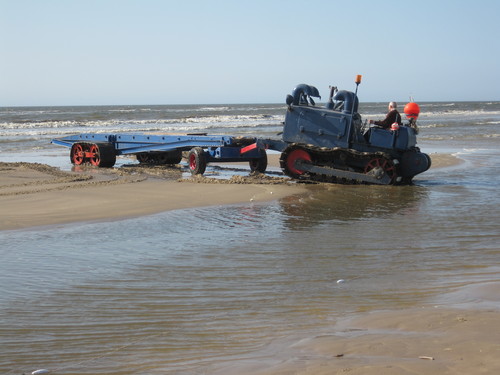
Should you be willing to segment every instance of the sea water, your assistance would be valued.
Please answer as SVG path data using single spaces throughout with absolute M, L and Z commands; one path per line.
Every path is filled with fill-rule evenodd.
M 499 281 L 500 226 L 498 213 L 500 102 L 453 102 L 447 103 L 420 103 L 418 146 L 433 157 L 440 153 L 454 154 L 463 161 L 450 168 L 432 169 L 416 177 L 414 186 L 311 186 L 308 192 L 266 204 L 253 203 L 179 210 L 144 217 L 110 222 L 82 223 L 0 232 L 0 374 L 17 374 L 45 367 L 58 374 L 211 374 L 233 363 L 271 363 L 289 359 L 292 344 L 299 340 L 334 331 L 336 321 L 345 316 L 379 310 L 451 303 L 449 295 L 461 287 Z M 70 169 L 68 150 L 50 144 L 50 138 L 84 132 L 201 132 L 272 137 L 281 130 L 285 105 L 253 105 L 0 108 L 0 161 L 42 162 Z M 363 119 L 382 118 L 385 103 L 360 103 Z M 482 304 L 481 298 L 470 295 L 459 303 Z M 499 302 L 492 301 L 490 307 L 499 308 Z

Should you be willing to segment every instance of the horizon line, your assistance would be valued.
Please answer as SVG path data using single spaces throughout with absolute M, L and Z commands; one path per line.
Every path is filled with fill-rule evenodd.
M 248 105 L 281 105 L 286 106 L 286 104 L 283 100 L 283 103 L 277 102 L 243 102 L 221 103 L 166 103 L 160 104 L 156 103 L 142 104 L 56 104 L 22 105 L 0 105 L 0 108 L 17 108 L 50 107 L 103 107 L 138 106 L 136 107 L 143 106 L 225 106 Z M 500 102 L 500 100 L 491 99 L 489 100 L 424 100 L 412 101 L 418 103 L 453 103 L 457 102 L 461 103 L 468 102 L 474 103 L 485 102 Z M 359 101 L 359 104 L 382 103 L 387 103 L 391 100 L 386 100 L 382 101 Z M 400 100 L 396 100 L 396 102 L 401 103 L 405 102 L 409 103 L 411 101 Z M 317 102 L 318 106 L 326 104 L 328 102 Z

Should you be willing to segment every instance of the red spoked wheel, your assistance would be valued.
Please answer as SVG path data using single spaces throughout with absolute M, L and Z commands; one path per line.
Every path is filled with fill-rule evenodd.
M 396 167 L 393 161 L 389 159 L 382 157 L 372 158 L 366 165 L 365 168 L 365 174 L 377 169 L 382 171 L 390 177 L 392 183 L 396 182 L 397 176 L 397 172 Z
M 92 165 L 102 168 L 110 168 L 114 166 L 116 162 L 116 151 L 114 145 L 110 143 L 100 143 L 96 144 L 92 144 L 89 149 L 89 154 L 88 152 L 89 159 Z
M 301 148 L 292 148 L 294 149 L 285 150 L 282 155 L 280 161 L 281 166 L 285 174 L 292 178 L 299 178 L 307 172 L 296 167 L 296 161 L 304 161 L 311 162 L 312 160 L 311 155 L 305 150 Z
M 89 160 L 92 165 L 95 166 L 99 167 L 101 163 L 101 159 L 100 152 L 98 145 L 94 144 L 91 144 L 89 150 L 88 154 L 89 156 Z
M 76 143 L 74 144 L 73 144 L 71 149 L 70 156 L 71 163 L 75 164 L 76 165 L 82 165 L 85 161 L 86 156 L 84 148 L 84 145 L 80 143 Z

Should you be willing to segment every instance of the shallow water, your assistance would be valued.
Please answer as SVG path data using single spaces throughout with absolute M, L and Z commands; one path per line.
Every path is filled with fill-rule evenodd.
M 448 303 L 450 293 L 463 287 L 499 280 L 499 253 L 500 227 L 497 214 L 499 177 L 496 173 L 500 155 L 494 138 L 477 133 L 475 137 L 462 129 L 456 132 L 423 122 L 420 147 L 424 150 L 449 150 L 464 159 L 464 163 L 451 168 L 431 170 L 417 177 L 415 186 L 395 187 L 361 186 L 310 186 L 308 193 L 265 204 L 246 204 L 174 211 L 146 217 L 112 222 L 75 224 L 0 233 L 0 373 L 19 374 L 41 368 L 60 374 L 195 374 L 212 373 L 229 363 L 246 361 L 257 363 L 286 359 L 288 346 L 298 340 L 331 331 L 337 319 L 353 313 Z M 472 128 L 484 120 L 471 116 L 462 127 Z M 498 134 L 498 125 L 489 125 L 492 134 Z M 463 134 L 463 140 L 456 139 L 455 134 Z

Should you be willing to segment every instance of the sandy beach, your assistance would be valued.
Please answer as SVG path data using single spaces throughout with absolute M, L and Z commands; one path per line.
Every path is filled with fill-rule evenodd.
M 102 169 L 83 167 L 75 172 L 64 172 L 46 165 L 31 163 L 0 163 L 0 202 L 2 209 L 0 216 L 0 230 L 16 229 L 84 221 L 108 220 L 146 215 L 174 209 L 232 204 L 244 202 L 260 202 L 278 199 L 287 195 L 302 192 L 304 188 L 281 178 L 266 177 L 262 175 L 253 177 L 234 177 L 228 180 L 200 177 L 184 179 L 179 179 L 180 173 L 178 168 L 171 169 L 158 167 L 144 168 Z M 277 159 L 275 154 L 271 161 L 276 165 Z
M 168 169 L 160 167 L 142 168 L 138 167 L 106 169 L 98 169 L 90 167 L 82 167 L 73 172 L 65 172 L 47 165 L 32 163 L 0 163 L 0 202 L 2 209 L 0 216 L 0 230 L 16 229 L 84 221 L 108 220 L 146 215 L 171 210 L 194 207 L 213 206 L 246 202 L 260 202 L 278 199 L 288 195 L 306 192 L 307 186 L 294 183 L 284 177 L 271 177 L 262 175 L 245 177 L 237 176 L 227 179 L 217 179 L 208 177 L 180 178 L 181 173 L 179 168 Z M 448 154 L 432 155 L 433 163 L 432 168 L 442 168 L 460 163 L 460 159 Z M 272 153 L 269 157 L 269 166 L 279 167 L 278 155 Z
M 277 358 L 259 363 L 222 365 L 217 373 L 280 374 L 492 374 L 500 372 L 500 333 L 497 328 L 500 323 L 500 314 L 494 309 L 485 308 L 479 309 L 472 303 L 457 308 L 452 300 L 449 305 L 445 304 L 403 310 L 369 313 L 343 320 L 332 327 L 332 334 L 302 340 L 290 346 L 283 359 Z M 0 231 L 87 221 L 107 221 L 184 208 L 270 201 L 290 195 L 307 193 L 307 185 L 291 183 L 285 178 L 264 176 L 246 177 L 235 177 L 228 180 L 219 180 L 212 178 L 191 178 L 179 179 L 179 170 L 124 168 L 105 170 L 90 168 L 67 172 L 41 164 L 21 163 L 0 163 Z M 487 300 L 496 301 L 500 295 L 500 283 L 491 283 L 474 290 L 464 289 L 462 295 L 479 293 Z M 433 168 L 443 168 L 459 164 L 460 160 L 450 155 L 433 154 Z M 277 157 L 273 156 L 270 161 L 271 165 L 277 166 Z
M 294 359 L 276 365 L 268 364 L 265 370 L 257 368 L 242 371 L 237 373 L 276 375 L 296 374 L 319 375 L 348 373 L 357 375 L 414 374 L 497 374 L 500 370 L 500 332 L 496 328 L 500 322 L 500 313 L 495 310 L 477 310 L 471 305 L 466 308 L 457 308 L 442 306 L 428 306 L 416 309 L 368 313 L 341 321 L 331 334 L 303 340 L 288 349 L 294 353 Z M 500 296 L 500 284 L 494 283 L 480 287 L 491 296 Z M 241 368 L 230 368 L 220 373 L 234 373 Z

